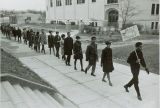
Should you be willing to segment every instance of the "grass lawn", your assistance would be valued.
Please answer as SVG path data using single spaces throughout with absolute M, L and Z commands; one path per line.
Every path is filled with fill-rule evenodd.
M 24 66 L 23 65 L 18 59 L 14 57 L 10 54 L 4 51 L 3 50 L 2 48 L 1 51 L 1 72 L 2 74 L 5 73 L 11 74 L 25 79 L 41 84 L 48 86 L 50 85 L 44 81 L 35 73 L 28 68 Z

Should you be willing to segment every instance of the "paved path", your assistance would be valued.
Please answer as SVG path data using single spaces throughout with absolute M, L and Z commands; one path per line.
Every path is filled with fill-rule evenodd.
M 130 93 L 126 93 L 123 87 L 123 85 L 127 83 L 131 78 L 130 68 L 124 65 L 114 63 L 115 70 L 114 71 L 111 75 L 111 79 L 113 84 L 113 87 L 109 87 L 108 82 L 106 83 L 102 82 L 101 80 L 103 73 L 99 63 L 97 63 L 96 73 L 96 77 L 91 76 L 89 71 L 87 75 L 84 73 L 80 71 L 79 72 L 80 68 L 78 65 L 79 70 L 75 71 L 73 68 L 73 66 L 69 67 L 65 66 L 65 62 L 59 59 L 58 59 L 53 55 L 48 55 L 49 51 L 47 49 L 47 54 L 45 55 L 39 54 L 36 53 L 27 46 L 23 44 L 20 44 L 14 41 L 10 41 L 5 39 L 6 38 L 1 38 L 2 47 L 7 51 L 16 56 L 23 64 L 27 66 L 35 72 L 41 77 L 45 80 L 47 81 L 55 87 L 64 95 L 79 106 L 81 108 L 159 108 L 159 95 L 158 91 L 160 86 L 159 81 L 159 75 L 153 74 L 147 75 L 142 69 L 139 76 L 140 88 L 143 100 L 144 101 L 138 101 L 136 97 L 136 93 L 133 86 L 130 89 Z M 84 67 L 86 67 L 88 63 L 84 61 Z M 72 65 L 73 63 L 73 59 L 71 63 Z

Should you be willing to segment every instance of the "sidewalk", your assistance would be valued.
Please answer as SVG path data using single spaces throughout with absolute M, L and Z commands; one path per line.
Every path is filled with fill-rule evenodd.
M 139 84 L 142 97 L 143 101 L 138 101 L 134 87 L 130 87 L 130 93 L 126 93 L 123 87 L 123 85 L 127 83 L 131 78 L 132 76 L 130 72 L 130 68 L 127 66 L 115 63 L 114 64 L 115 69 L 111 75 L 111 80 L 113 84 L 113 87 L 110 87 L 108 83 L 109 82 L 105 83 L 101 81 L 103 73 L 99 63 L 97 63 L 96 73 L 96 77 L 91 76 L 90 74 L 90 70 L 89 70 L 87 75 L 83 72 L 80 71 L 79 62 L 77 62 L 77 67 L 78 71 L 75 71 L 71 65 L 71 67 L 65 66 L 65 62 L 57 58 L 53 55 L 48 55 L 49 51 L 47 50 L 47 54 L 46 55 L 38 54 L 36 53 L 27 46 L 23 44 L 20 44 L 16 42 L 7 40 L 4 38 L 2 38 L 1 41 L 10 43 L 9 49 L 7 46 L 0 46 L 2 47 L 7 51 L 17 56 L 22 63 L 27 66 L 35 72 L 41 77 L 45 80 L 47 81 L 55 87 L 64 95 L 79 106 L 81 108 L 159 108 L 159 85 L 160 87 L 159 80 L 159 75 L 153 74 L 151 72 L 149 76 L 145 71 L 141 70 L 139 77 L 139 80 L 140 84 Z M 84 61 L 84 62 L 84 67 L 86 67 L 88 62 Z M 16 49 L 12 49 L 12 47 L 15 47 L 16 45 Z M 71 64 L 73 65 L 73 60 L 71 60 Z

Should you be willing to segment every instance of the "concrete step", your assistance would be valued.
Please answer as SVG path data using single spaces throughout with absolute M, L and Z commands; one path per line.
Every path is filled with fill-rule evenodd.
M 46 92 L 43 92 L 43 94 L 47 99 L 49 101 L 53 104 L 57 106 L 57 108 L 65 108 L 59 103 L 51 96 Z
M 23 87 L 25 92 L 31 97 L 34 99 L 32 100 L 35 100 L 38 105 L 38 108 L 51 108 L 49 107 L 48 106 L 48 105 L 44 103 L 41 99 L 42 98 L 38 98 L 40 97 L 36 95 L 31 88 L 27 87 Z
M 52 104 L 51 102 L 47 100 L 45 96 L 38 90 L 34 90 L 33 92 L 38 96 L 39 96 L 40 99 L 50 108 L 57 108 L 56 105 Z
M 0 83 L 0 92 L 1 90 L 0 97 L 0 104 L 1 108 L 16 108 L 10 99 L 8 95 L 5 91 L 3 87 L 2 87 Z
M 30 108 L 38 108 L 37 104 L 36 106 L 36 101 L 24 91 L 24 90 L 20 85 L 16 84 L 17 85 L 13 85 L 13 86 L 22 99 L 29 107 Z
M 5 90 L 11 100 L 16 108 L 29 108 L 29 107 L 21 98 L 14 88 L 8 81 L 4 81 L 3 83 L 2 81 L 2 86 Z

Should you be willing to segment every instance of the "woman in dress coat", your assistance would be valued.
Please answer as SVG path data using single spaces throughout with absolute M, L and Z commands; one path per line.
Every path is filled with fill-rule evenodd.
M 112 58 L 112 49 L 110 48 L 111 44 L 112 43 L 108 41 L 104 42 L 106 43 L 107 47 L 102 50 L 101 61 L 101 65 L 103 68 L 104 75 L 103 76 L 102 81 L 105 82 L 106 82 L 105 78 L 106 74 L 109 82 L 109 85 L 112 86 L 112 84 L 110 78 L 110 72 L 112 72 L 114 70 Z
M 64 52 L 64 46 L 65 34 L 62 34 L 61 36 L 60 47 L 61 45 L 61 50 L 62 60 L 66 60 L 66 58 Z
M 77 70 L 76 65 L 77 60 L 79 59 L 80 61 L 81 67 L 81 71 L 84 71 L 83 66 L 83 61 L 82 63 L 83 56 L 81 44 L 80 37 L 78 36 L 76 36 L 76 40 L 74 44 L 73 43 L 73 47 L 74 59 L 75 59 L 74 64 L 74 69 Z

